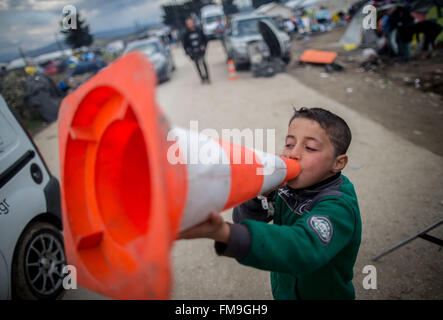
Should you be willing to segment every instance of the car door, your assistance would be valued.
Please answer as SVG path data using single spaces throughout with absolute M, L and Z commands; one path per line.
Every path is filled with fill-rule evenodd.
M 10 274 L 12 258 L 16 244 L 23 230 L 30 220 L 38 214 L 46 212 L 46 202 L 43 188 L 49 181 L 49 174 L 44 164 L 40 158 L 32 142 L 17 120 L 9 109 L 1 95 L 0 98 L 0 252 L 6 262 L 8 273 Z M 2 268 L 0 260 L 0 272 Z
M 9 283 L 9 279 L 8 274 L 9 276 L 8 266 L 4 257 L 2 253 L 0 251 L 0 300 L 5 300 L 9 298 L 9 288 L 10 284 Z

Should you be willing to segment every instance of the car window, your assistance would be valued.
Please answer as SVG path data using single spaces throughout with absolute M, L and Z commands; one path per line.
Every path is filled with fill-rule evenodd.
M 217 15 L 215 16 L 210 16 L 205 18 L 204 21 L 206 24 L 210 24 L 219 21 L 217 20 L 222 18 L 222 16 L 221 15 Z
M 137 50 L 142 51 L 146 54 L 150 56 L 156 53 L 160 52 L 160 50 L 158 44 L 153 42 L 149 42 L 151 43 L 146 43 L 135 45 L 134 46 L 129 48 L 128 52 Z
M 233 35 L 236 36 L 241 36 L 254 35 L 259 34 L 258 23 L 261 20 L 265 20 L 275 25 L 275 24 L 271 18 L 256 18 L 258 19 L 254 19 L 242 20 L 238 21 L 233 29 Z
M 6 117 L 2 112 L 0 109 L 0 159 L 2 159 L 3 155 L 6 155 L 11 148 L 16 144 L 18 139 L 17 134 L 11 125 L 6 119 Z

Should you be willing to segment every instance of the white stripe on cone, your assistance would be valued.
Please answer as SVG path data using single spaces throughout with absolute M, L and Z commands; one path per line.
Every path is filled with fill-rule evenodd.
M 279 157 L 275 155 L 257 150 L 253 150 L 260 160 L 260 162 L 263 166 L 262 172 L 258 173 L 263 175 L 264 179 L 260 194 L 262 194 L 271 190 L 276 186 L 280 185 L 284 181 L 287 172 L 287 168 L 285 162 Z
M 206 219 L 211 211 L 215 211 L 220 212 L 223 208 L 228 199 L 231 184 L 229 160 L 218 142 L 207 136 L 199 133 L 182 128 L 175 127 L 171 130 L 178 139 L 180 152 L 187 165 L 187 180 L 188 184 L 187 197 L 180 228 L 181 231 L 198 224 Z M 203 156 L 200 160 L 199 155 Z
M 231 172 L 229 160 L 230 158 L 218 142 L 206 135 L 175 126 L 171 131 L 172 135 L 178 143 L 182 161 L 186 161 L 187 171 L 187 197 L 184 211 L 181 219 L 180 232 L 205 221 L 212 211 L 221 212 L 227 203 L 231 187 Z M 263 183 L 260 190 L 260 194 L 266 192 L 281 184 L 285 179 L 287 171 L 286 163 L 278 156 L 257 150 L 251 149 L 255 154 L 257 160 L 262 164 L 263 168 L 260 168 L 257 173 L 263 175 Z

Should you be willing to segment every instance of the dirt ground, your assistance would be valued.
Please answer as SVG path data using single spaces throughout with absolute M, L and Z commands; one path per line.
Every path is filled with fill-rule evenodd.
M 388 57 L 383 57 L 382 65 L 375 69 L 367 71 L 360 67 L 362 59 L 362 50 L 356 50 L 347 52 L 337 44 L 346 27 L 341 27 L 329 32 L 314 36 L 307 40 L 292 40 L 293 59 L 287 70 L 292 75 L 304 84 L 366 116 L 406 139 L 439 155 L 443 155 L 443 55 L 438 55 L 428 60 L 413 60 L 407 63 L 401 62 Z M 327 73 L 323 65 L 302 65 L 298 63 L 300 55 L 307 49 L 327 50 L 338 52 L 337 63 L 344 67 L 344 71 Z

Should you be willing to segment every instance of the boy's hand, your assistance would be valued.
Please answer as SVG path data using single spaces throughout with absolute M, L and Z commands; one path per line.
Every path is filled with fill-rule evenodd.
M 212 212 L 207 220 L 200 224 L 183 231 L 179 234 L 178 239 L 184 239 L 207 238 L 212 239 L 219 242 L 228 243 L 229 238 L 230 234 L 230 228 L 229 224 L 224 221 L 222 216 L 216 212 Z

